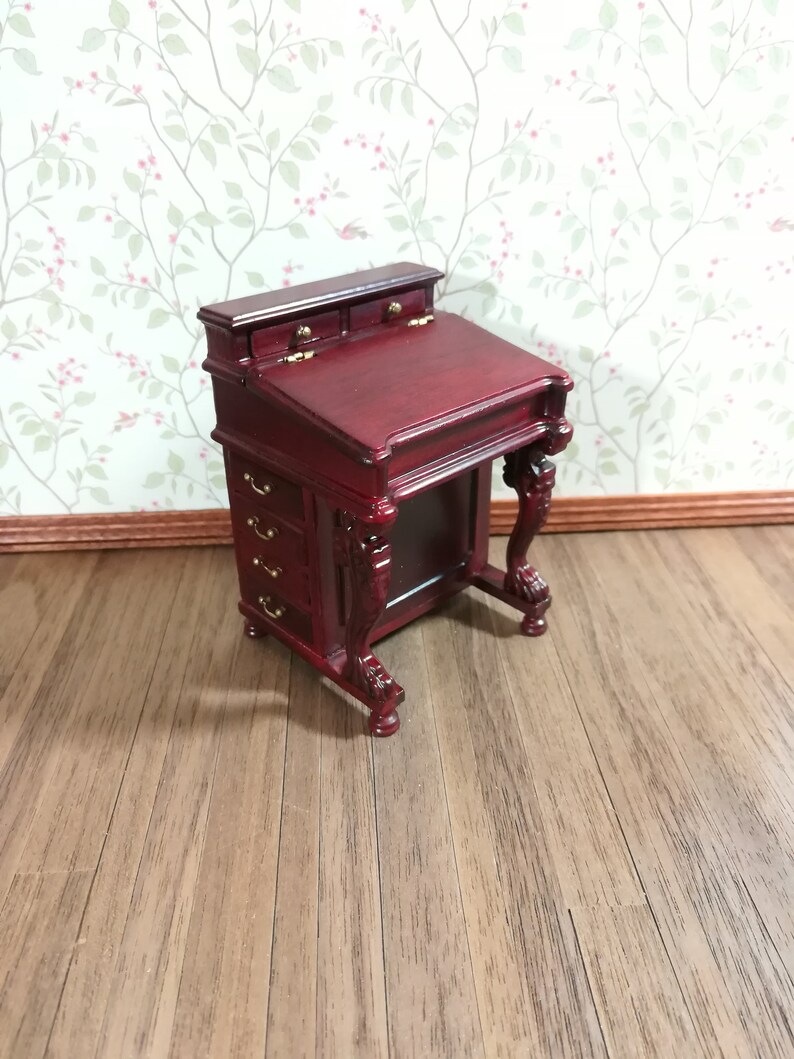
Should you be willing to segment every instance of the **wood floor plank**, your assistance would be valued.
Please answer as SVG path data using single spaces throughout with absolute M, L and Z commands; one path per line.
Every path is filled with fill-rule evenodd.
M 791 884 L 794 874 L 794 777 L 791 769 L 794 723 L 789 699 L 761 693 L 754 675 L 737 665 L 742 628 L 720 623 L 718 614 L 704 615 L 706 594 L 698 589 L 697 575 L 682 556 L 674 579 L 668 572 L 671 534 L 653 534 L 634 539 L 585 545 L 601 585 L 618 611 L 632 608 L 631 636 L 655 700 L 708 807 L 723 842 L 730 850 L 792 979 L 794 975 L 794 911 Z M 683 591 L 677 578 L 685 577 L 687 588 Z M 747 708 L 755 700 L 760 708 Z
M 493 845 L 493 851 L 516 953 L 519 980 L 511 986 L 524 992 L 529 1036 L 527 1055 L 556 1057 L 606 1055 L 596 1015 L 570 919 L 554 869 L 532 773 L 499 657 L 494 649 L 488 602 L 471 594 L 454 600 L 444 612 L 448 619 L 443 627 L 452 641 L 443 648 L 451 653 L 459 675 L 460 700 L 450 707 L 468 722 Z M 474 924 L 469 920 L 470 939 Z
M 574 908 L 572 915 L 610 1056 L 641 1059 L 668 1059 L 672 1056 L 684 1056 L 693 1059 L 704 1054 L 678 984 L 648 907 L 608 907 L 603 904 L 595 908 Z
M 587 554 L 573 537 L 546 544 L 555 557 L 556 601 L 551 634 L 559 652 L 665 944 L 679 976 L 693 1021 L 708 1055 L 750 1055 L 787 1056 L 793 1044 L 786 1015 L 791 987 L 711 814 L 661 714 L 646 679 L 641 655 L 631 647 L 632 621 L 613 612 L 610 595 L 601 590 Z
M 106 835 L 123 771 L 137 727 L 186 560 L 184 551 L 163 551 L 154 561 L 140 555 L 139 559 L 149 570 L 149 578 L 139 580 L 126 602 L 135 618 L 114 621 L 113 635 L 104 637 L 90 684 L 86 684 L 59 734 L 58 761 L 38 807 L 18 866 L 24 871 L 95 870 Z
M 98 1059 L 111 1059 L 130 1054 L 165 1056 L 169 1047 L 207 823 L 207 818 L 219 747 L 224 710 L 233 679 L 237 650 L 244 643 L 238 618 L 232 619 L 233 585 L 229 585 L 229 564 L 219 550 L 220 558 L 208 576 L 208 593 L 203 614 L 211 619 L 202 625 L 202 632 L 194 638 L 185 681 L 182 686 L 115 967 L 97 1053 Z
M 79 757 L 74 741 L 90 729 L 91 719 L 100 715 L 109 688 L 118 696 L 126 696 L 137 716 L 162 636 L 161 619 L 156 615 L 142 621 L 152 588 L 148 577 L 165 576 L 164 558 L 154 563 L 147 553 L 121 552 L 101 555 L 92 574 L 89 604 L 77 607 L 0 772 L 0 900 L 18 870 L 25 844 L 61 765 L 65 745 L 70 744 Z M 28 867 L 52 866 L 58 869 L 71 868 L 84 861 L 77 840 L 89 842 L 97 854 L 106 827 L 107 815 L 99 825 L 100 836 L 86 831 L 80 803 L 70 795 L 66 803 L 73 814 L 65 834 L 66 817 L 61 807 L 49 798 L 47 815 L 39 817 L 39 825 L 58 851 L 57 860 L 27 859 Z M 125 689 L 117 679 L 121 672 L 130 684 Z M 118 608 L 118 598 L 126 599 L 127 607 Z M 77 776 L 80 791 L 87 779 Z M 87 761 L 86 768 L 91 771 L 94 762 Z M 88 866 L 94 870 L 97 855 Z
M 55 873 L 15 875 L 0 915 L 0 952 L 3 956 L 0 974 L 0 1056 L 4 1059 L 36 1059 L 43 1055 L 63 984 L 75 946 L 79 926 L 92 878 L 91 872 L 61 872 Z
M 4 661 L 0 663 L 0 764 L 6 761 L 69 623 L 97 564 L 97 553 L 62 553 L 51 557 L 35 556 L 36 562 L 29 565 L 20 561 L 15 570 L 13 588 L 19 578 L 25 585 L 24 602 L 15 594 L 4 589 L 0 593 L 0 626 L 5 632 L 1 639 Z M 9 666 L 5 677 L 1 670 Z M 26 638 L 28 644 L 21 649 Z
M 410 703 L 404 710 L 399 739 L 373 740 L 378 837 L 390 1047 L 392 1054 L 478 1056 L 485 1054 L 443 776 L 431 702 L 421 627 L 415 623 L 379 645 L 379 656 L 390 672 L 405 673 L 410 680 Z
M 601 904 L 619 905 L 644 904 L 645 899 L 622 832 L 552 640 L 547 637 L 529 639 L 519 634 L 520 615 L 498 600 L 488 600 L 494 645 L 500 655 L 526 752 L 531 762 L 535 789 L 562 893 L 568 907 Z M 554 569 L 545 573 L 553 578 Z
M 320 834 L 320 763 L 323 687 L 314 670 L 296 655 L 292 660 L 289 697 L 289 714 L 278 864 L 279 879 L 276 897 L 267 1027 L 266 1054 L 269 1059 L 279 1059 L 286 1055 L 299 1059 L 309 1059 L 317 1053 L 318 885 Z
M 371 747 L 363 709 L 323 681 L 322 722 L 317 974 L 317 1054 L 335 1059 L 382 1059 L 388 1055 L 384 962 Z
M 245 641 L 238 630 L 241 641 L 226 704 L 205 839 L 197 879 L 169 1054 L 174 1059 L 194 1059 L 196 1055 L 222 1056 L 226 1059 L 243 1059 L 264 1054 L 274 908 L 279 847 L 291 654 L 275 640 Z
M 181 578 L 148 692 L 145 699 L 136 737 L 127 761 L 95 877 L 80 930 L 80 944 L 75 949 L 47 1051 L 48 1059 L 71 1059 L 79 1055 L 95 1055 L 150 820 L 171 735 L 171 729 L 186 675 L 210 648 L 216 628 L 207 624 L 205 616 L 217 593 L 218 578 L 225 582 L 231 572 L 225 551 L 218 549 L 194 549 L 187 553 L 185 576 Z M 229 598 L 225 621 L 234 622 L 233 595 Z

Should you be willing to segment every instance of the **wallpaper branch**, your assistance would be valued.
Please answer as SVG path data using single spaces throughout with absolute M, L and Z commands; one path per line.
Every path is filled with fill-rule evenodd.
M 405 258 L 443 268 L 440 304 L 569 369 L 577 384 L 570 405 L 577 438 L 559 462 L 559 491 L 571 495 L 791 487 L 794 481 L 791 307 L 794 291 L 794 127 L 788 95 L 794 50 L 794 8 L 777 0 L 575 0 L 564 5 L 483 0 L 387 0 L 340 5 L 311 0 L 85 0 L 75 11 L 53 2 L 0 2 L 0 510 L 3 514 L 212 507 L 226 504 L 222 462 L 209 437 L 213 416 L 196 308 L 207 302 Z

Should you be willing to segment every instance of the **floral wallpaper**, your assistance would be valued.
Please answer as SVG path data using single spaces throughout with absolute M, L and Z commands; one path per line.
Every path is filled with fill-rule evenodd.
M 577 383 L 569 406 L 576 440 L 559 461 L 559 491 L 568 495 L 790 487 L 794 478 L 794 351 L 790 342 L 794 283 L 794 123 L 789 95 L 794 73 L 794 4 L 780 0 L 576 0 L 552 5 L 536 0 L 365 0 L 365 5 L 311 0 L 86 0 L 75 5 L 0 0 L 0 512 L 29 514 L 220 506 L 226 502 L 222 463 L 209 435 L 214 417 L 196 308 L 204 303 L 403 258 L 445 269 L 439 303 L 566 367 Z

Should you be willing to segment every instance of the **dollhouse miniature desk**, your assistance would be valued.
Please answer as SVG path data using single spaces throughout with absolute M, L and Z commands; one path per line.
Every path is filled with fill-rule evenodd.
M 472 584 L 522 611 L 524 634 L 541 635 L 550 598 L 548 587 L 526 558 L 528 544 L 546 520 L 555 471 L 547 456 L 564 449 L 573 431 L 563 415 L 569 375 L 455 315 L 432 310 L 434 285 L 444 274 L 423 266 L 403 263 L 204 307 L 198 315 L 208 330 L 208 356 L 203 366 L 212 374 L 217 423 L 213 436 L 224 448 L 243 615 L 249 636 L 272 633 L 370 709 L 370 731 L 383 737 L 397 731 L 404 691 L 373 654 L 370 644 Z M 506 573 L 488 564 L 487 553 L 492 460 L 505 456 L 504 481 L 518 493 L 518 517 L 507 547 Z

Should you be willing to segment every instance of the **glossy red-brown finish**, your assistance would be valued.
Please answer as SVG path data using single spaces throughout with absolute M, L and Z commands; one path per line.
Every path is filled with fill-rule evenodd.
M 433 286 L 442 274 L 418 265 L 404 263 L 204 308 L 198 315 L 207 325 L 209 353 L 204 366 L 212 373 L 218 424 L 213 436 L 224 445 L 243 612 L 248 635 L 272 632 L 370 709 L 370 731 L 389 736 L 400 726 L 396 709 L 405 692 L 373 653 L 372 643 L 471 584 L 479 587 L 523 612 L 522 631 L 533 636 L 544 631 L 549 588 L 526 558 L 527 548 L 546 518 L 555 471 L 547 457 L 565 447 L 572 433 L 563 411 L 571 381 L 565 373 L 456 316 L 433 311 Z M 505 456 L 505 479 L 519 495 L 518 517 L 508 545 L 506 572 L 486 562 L 491 460 Z

